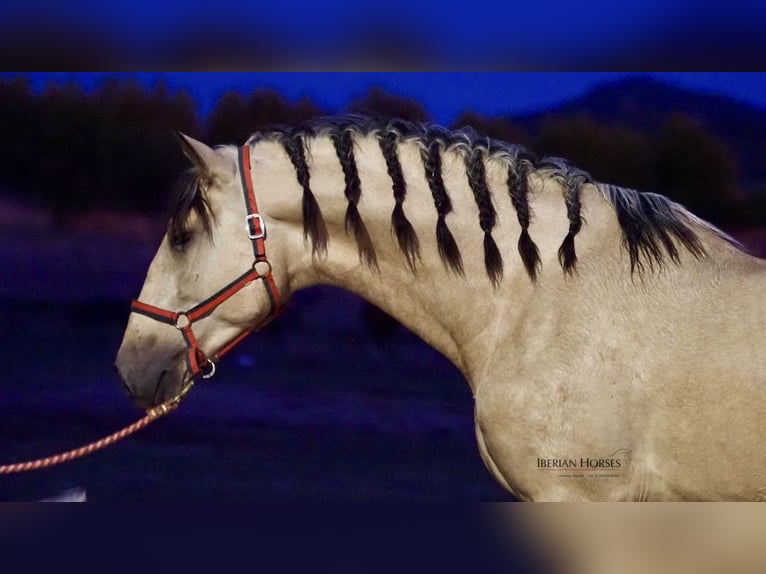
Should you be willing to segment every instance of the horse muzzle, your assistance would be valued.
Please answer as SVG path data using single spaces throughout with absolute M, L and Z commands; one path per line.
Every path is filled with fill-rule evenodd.
M 167 360 L 147 361 L 147 357 L 142 357 L 142 361 L 137 360 L 139 357 L 128 349 L 121 348 L 117 355 L 115 365 L 123 385 L 134 404 L 143 409 L 151 408 L 163 403 L 177 395 L 183 386 L 186 369 L 184 362 L 181 358 L 174 364 L 167 362 Z

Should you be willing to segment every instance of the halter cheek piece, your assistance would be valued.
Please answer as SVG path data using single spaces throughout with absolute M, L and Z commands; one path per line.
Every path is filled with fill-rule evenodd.
M 266 232 L 265 222 L 259 213 L 252 182 L 249 146 L 245 145 L 238 149 L 239 170 L 247 212 L 246 221 L 246 228 L 253 247 L 254 259 L 251 268 L 207 299 L 185 311 L 175 312 L 134 300 L 131 306 L 131 311 L 173 326 L 181 332 L 187 347 L 186 360 L 191 378 L 200 375 L 204 378 L 210 378 L 215 374 L 216 362 L 254 330 L 247 330 L 237 336 L 211 357 L 204 354 L 191 326 L 198 320 L 210 315 L 218 306 L 255 280 L 262 280 L 270 301 L 270 310 L 266 323 L 277 316 L 282 310 L 278 289 L 272 275 L 272 268 L 266 256 L 265 248 Z

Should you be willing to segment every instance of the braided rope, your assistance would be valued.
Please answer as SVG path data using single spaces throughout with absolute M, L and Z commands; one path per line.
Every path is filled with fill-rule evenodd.
M 177 408 L 183 398 L 193 386 L 194 381 L 190 379 L 176 396 L 162 404 L 148 410 L 143 418 L 116 432 L 84 446 L 68 451 L 40 459 L 9 464 L 0 466 L 0 475 L 17 473 L 45 468 L 73 460 L 87 455 L 111 445 L 145 427 L 155 420 L 164 416 Z

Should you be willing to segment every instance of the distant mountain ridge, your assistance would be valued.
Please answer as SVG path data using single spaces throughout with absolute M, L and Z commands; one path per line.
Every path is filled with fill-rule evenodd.
M 524 127 L 534 130 L 545 118 L 586 114 L 600 123 L 622 125 L 644 132 L 655 132 L 666 119 L 676 113 L 681 113 L 699 122 L 729 146 L 739 159 L 743 180 L 766 180 L 766 109 L 723 95 L 701 92 L 668 84 L 654 78 L 642 76 L 624 79 L 600 85 L 590 91 L 584 96 L 546 110 L 512 117 L 514 121 Z

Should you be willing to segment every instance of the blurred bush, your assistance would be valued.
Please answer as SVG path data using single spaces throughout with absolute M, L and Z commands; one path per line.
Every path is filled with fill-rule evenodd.
M 507 117 L 489 118 L 484 117 L 473 111 L 467 110 L 462 112 L 454 123 L 452 127 L 456 129 L 467 127 L 473 128 L 477 133 L 485 135 L 489 137 L 511 143 L 515 143 L 530 147 L 532 143 L 531 137 L 527 130 L 516 123 L 512 119 Z
M 352 102 L 349 108 L 350 112 L 385 120 L 397 118 L 414 122 L 426 122 L 430 120 L 430 116 L 423 105 L 416 100 L 388 93 L 380 87 L 374 86 L 362 97 Z
M 275 124 L 297 125 L 322 115 L 322 111 L 312 102 L 305 98 L 293 104 L 288 103 L 280 94 L 272 90 L 255 90 L 248 99 L 238 92 L 229 91 L 220 98 L 208 122 L 207 137 L 211 143 L 243 144 L 253 132 Z
M 649 167 L 650 137 L 626 125 L 602 123 L 583 113 L 563 116 L 555 115 L 543 120 L 541 127 L 534 137 L 532 146 L 539 154 L 561 156 L 589 172 L 597 180 L 634 188 L 649 189 L 652 181 Z
M 716 221 L 719 225 L 744 223 L 741 216 L 743 198 L 737 189 L 738 173 L 737 161 L 732 152 L 718 137 L 706 130 L 704 126 L 681 114 L 674 114 L 667 118 L 656 135 L 651 151 L 651 170 L 656 190 L 672 197 L 702 217 Z

